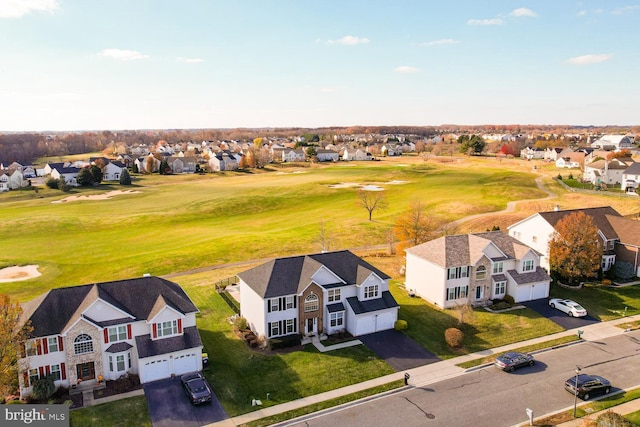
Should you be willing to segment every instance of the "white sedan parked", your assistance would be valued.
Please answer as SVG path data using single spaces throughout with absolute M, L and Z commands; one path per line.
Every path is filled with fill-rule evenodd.
M 552 298 L 549 301 L 549 305 L 553 308 L 555 308 L 567 314 L 572 317 L 582 317 L 587 316 L 587 311 L 579 304 L 574 301 L 568 299 Z

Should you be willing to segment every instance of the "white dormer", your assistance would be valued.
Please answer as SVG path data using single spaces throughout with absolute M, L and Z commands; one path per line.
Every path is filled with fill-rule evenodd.
M 185 315 L 167 305 L 162 296 L 159 296 L 151 312 L 151 316 L 146 322 L 151 325 L 151 336 L 152 340 L 174 336 L 182 335 L 183 331 L 182 321 Z

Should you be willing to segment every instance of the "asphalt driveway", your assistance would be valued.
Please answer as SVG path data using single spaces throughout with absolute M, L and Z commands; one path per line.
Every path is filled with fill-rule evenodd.
M 440 361 L 437 356 L 425 349 L 412 339 L 401 332 L 394 330 L 389 330 L 356 337 L 381 358 L 384 360 L 397 372 Z
M 187 427 L 196 427 L 223 420 L 229 418 L 214 393 L 212 402 L 196 406 L 192 405 L 186 396 L 181 385 L 180 378 L 174 378 L 161 380 L 143 384 L 145 394 L 152 424 L 155 427 L 172 427 L 176 426 Z
M 583 327 L 592 324 L 600 322 L 599 320 L 589 315 L 582 317 L 571 317 L 558 309 L 552 308 L 548 305 L 548 299 L 539 299 L 521 303 L 519 303 L 535 311 L 556 323 L 565 329 L 571 329 Z

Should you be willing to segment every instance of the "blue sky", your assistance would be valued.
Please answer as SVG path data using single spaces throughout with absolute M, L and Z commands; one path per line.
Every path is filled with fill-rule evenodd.
M 346 0 L 0 0 L 0 131 L 83 130 L 165 128 L 305 127 L 368 125 L 514 124 L 639 125 L 640 104 L 640 0 L 579 1 L 563 0 L 514 1 Z

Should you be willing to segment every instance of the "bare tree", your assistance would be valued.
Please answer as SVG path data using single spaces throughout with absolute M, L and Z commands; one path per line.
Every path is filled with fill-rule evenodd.
M 330 246 L 331 240 L 330 231 L 322 219 L 319 223 L 319 239 L 321 246 L 323 252 L 327 252 L 330 250 Z
M 427 241 L 434 237 L 438 225 L 438 221 L 427 213 L 425 206 L 421 201 L 414 201 L 410 203 L 409 210 L 400 216 L 397 220 L 394 226 L 394 234 L 402 247 L 418 245 Z
M 20 352 L 20 347 L 26 339 L 30 336 L 32 329 L 30 322 L 23 322 L 20 317 L 22 313 L 22 309 L 18 302 L 12 302 L 8 295 L 0 294 L 0 392 L 3 396 L 10 392 L 11 385 L 14 384 L 18 377 L 17 368 L 17 356 Z
M 357 204 L 361 206 L 367 210 L 369 214 L 369 221 L 372 221 L 372 216 L 374 211 L 378 210 L 383 211 L 387 208 L 388 204 L 384 192 L 380 191 L 370 191 L 359 189 L 357 197 Z

